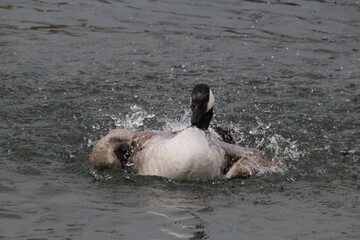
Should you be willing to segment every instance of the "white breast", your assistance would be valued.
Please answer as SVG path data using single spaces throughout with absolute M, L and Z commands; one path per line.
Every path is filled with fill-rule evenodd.
M 224 155 L 224 151 L 216 143 L 217 140 L 214 139 L 208 134 L 195 127 L 190 127 L 171 138 L 166 138 L 160 135 L 154 136 L 134 158 L 135 167 L 139 174 L 146 175 L 154 175 L 161 176 L 172 179 L 191 180 L 202 180 L 220 178 L 223 176 L 223 172 L 225 162 Z

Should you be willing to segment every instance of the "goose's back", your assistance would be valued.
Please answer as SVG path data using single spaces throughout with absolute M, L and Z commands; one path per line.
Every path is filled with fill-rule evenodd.
M 172 136 L 160 134 L 154 136 L 143 146 L 141 150 L 136 153 L 133 158 L 135 170 L 140 174 L 145 175 L 154 175 L 161 176 L 172 179 L 187 180 L 201 180 L 223 178 L 223 170 L 225 165 L 224 150 L 217 144 L 217 140 L 213 138 L 207 133 L 195 127 L 190 127 L 179 133 Z

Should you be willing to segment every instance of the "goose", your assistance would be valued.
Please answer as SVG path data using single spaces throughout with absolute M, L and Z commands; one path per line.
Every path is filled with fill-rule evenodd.
M 279 158 L 275 157 L 270 161 L 265 159 L 263 154 L 260 150 L 241 146 L 235 142 L 231 133 L 219 127 L 214 128 L 220 137 L 216 136 L 209 131 L 210 122 L 213 116 L 213 111 L 215 100 L 212 90 L 207 84 L 197 84 L 193 89 L 191 95 L 191 126 L 181 131 L 177 132 L 147 131 L 139 132 L 123 129 L 117 129 L 110 131 L 107 135 L 100 139 L 94 147 L 90 156 L 90 163 L 96 168 L 110 168 L 116 170 L 121 170 L 129 168 L 134 172 L 140 175 L 160 176 L 169 179 L 191 181 L 202 181 L 220 179 L 245 178 L 256 175 L 259 173 L 271 172 L 274 168 L 283 166 Z

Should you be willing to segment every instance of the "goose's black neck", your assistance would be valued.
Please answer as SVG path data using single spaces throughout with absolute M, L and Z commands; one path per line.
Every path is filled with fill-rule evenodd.
M 207 130 L 210 124 L 210 122 L 213 116 L 213 109 L 210 109 L 209 111 L 202 115 L 201 120 L 195 123 L 192 123 L 192 125 L 198 127 L 198 128 L 203 130 Z

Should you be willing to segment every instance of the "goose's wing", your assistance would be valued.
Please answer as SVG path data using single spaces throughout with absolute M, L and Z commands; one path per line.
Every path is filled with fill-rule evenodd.
M 241 147 L 240 146 L 223 142 L 221 145 L 224 151 L 225 151 L 225 155 L 227 160 L 227 166 L 225 170 L 225 177 L 230 179 L 233 178 L 239 178 L 237 177 L 243 178 L 253 176 L 261 172 L 266 172 L 270 171 L 272 167 L 281 167 L 282 165 L 281 161 L 276 157 L 269 161 L 265 159 L 261 151 L 257 149 Z
M 117 129 L 110 132 L 105 136 L 99 140 L 93 149 L 91 154 L 90 159 L 91 164 L 95 167 L 104 168 L 111 168 L 117 170 L 122 169 L 128 158 L 131 150 L 135 148 L 141 148 L 145 143 L 148 139 L 155 134 L 151 132 L 136 132 L 129 130 L 121 129 Z
M 222 141 L 227 142 L 225 143 L 236 144 L 239 143 L 236 140 L 235 136 L 233 135 L 233 131 L 229 129 L 224 129 L 221 127 L 215 124 L 211 124 L 211 128 L 221 137 Z

